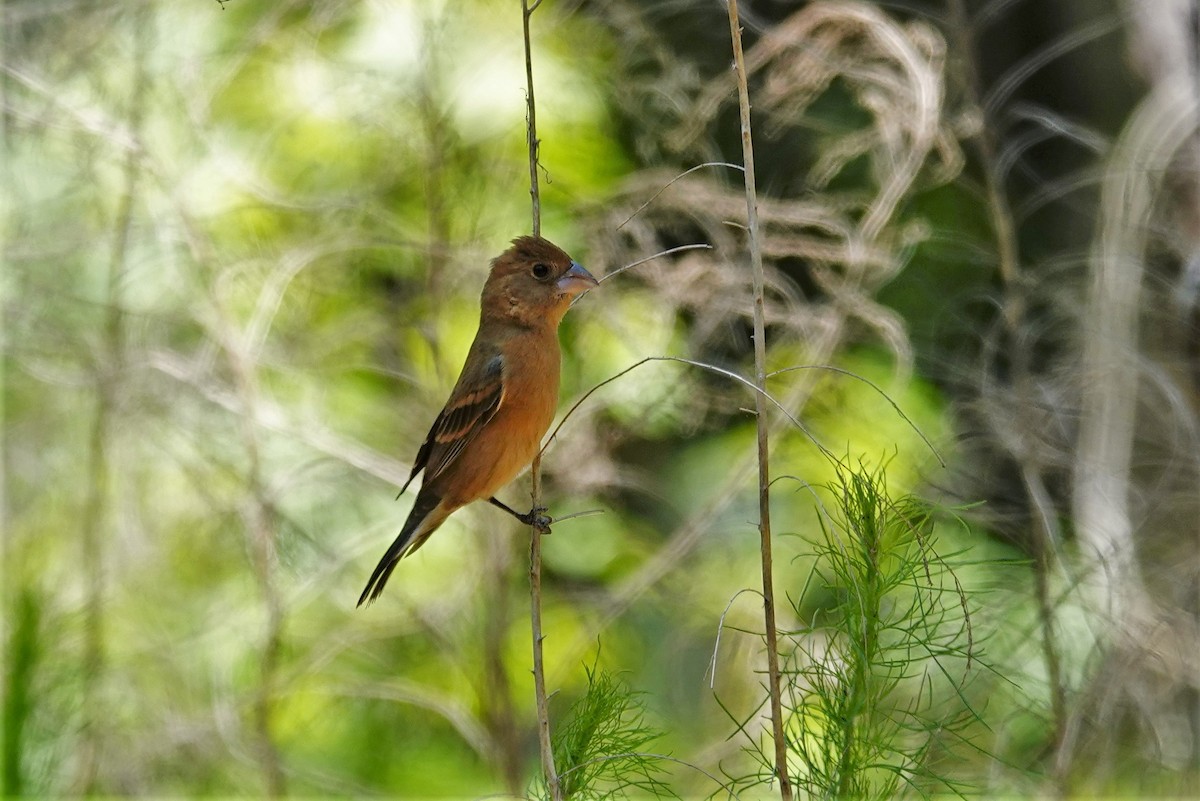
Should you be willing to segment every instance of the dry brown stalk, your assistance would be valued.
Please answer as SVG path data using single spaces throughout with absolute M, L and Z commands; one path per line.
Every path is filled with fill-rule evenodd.
M 542 527 L 536 520 L 531 526 L 529 579 L 530 583 L 533 668 L 537 714 L 539 748 L 544 778 L 553 801 L 563 801 L 562 791 L 554 762 L 545 679 L 541 617 L 541 545 Z M 527 139 L 532 210 L 532 234 L 540 236 L 540 197 L 538 179 L 538 159 L 539 143 L 536 127 L 536 113 L 531 53 L 530 19 L 541 0 L 522 0 L 524 50 L 526 71 Z M 540 453 L 531 463 L 531 501 L 535 509 L 541 506 L 540 473 Z
M 774 745 L 775 773 L 779 781 L 781 798 L 785 801 L 792 799 L 792 790 L 787 767 L 787 745 L 784 732 L 774 588 L 770 502 L 769 439 L 765 391 L 766 365 L 763 263 L 759 232 L 750 103 L 737 0 L 728 0 L 728 10 L 738 89 L 743 159 L 743 170 L 754 297 L 753 318 L 754 332 L 755 384 L 759 391 L 755 393 L 759 504 L 759 524 L 763 595 L 764 627 L 768 673 L 768 684 Z

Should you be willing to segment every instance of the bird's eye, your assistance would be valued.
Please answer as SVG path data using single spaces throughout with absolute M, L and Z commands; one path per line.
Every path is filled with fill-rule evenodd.
M 532 270 L 532 275 L 539 280 L 544 280 L 548 278 L 551 271 L 549 266 L 544 263 L 534 263 Z

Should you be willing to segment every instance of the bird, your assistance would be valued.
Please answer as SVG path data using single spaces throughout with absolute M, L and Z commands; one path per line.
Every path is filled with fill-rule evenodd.
M 423 469 L 426 473 L 410 512 L 399 533 L 374 570 L 357 603 L 359 607 L 378 598 L 399 561 L 419 549 L 450 514 L 466 504 L 484 499 L 527 524 L 545 523 L 542 507 L 520 514 L 495 498 L 495 493 L 519 474 L 534 458 L 557 410 L 561 354 L 558 333 L 559 324 L 576 297 L 599 284 L 595 278 L 558 246 L 539 236 L 521 236 L 511 241 L 511 246 L 492 261 L 481 295 L 479 327 L 457 381 L 417 453 L 409 477 L 400 491 L 401 495 Z

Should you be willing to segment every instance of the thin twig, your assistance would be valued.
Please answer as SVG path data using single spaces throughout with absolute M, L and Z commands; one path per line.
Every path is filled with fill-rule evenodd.
M 529 578 L 530 588 L 534 686 L 537 712 L 539 748 L 543 773 L 552 801 L 563 801 L 563 794 L 554 761 L 545 678 L 541 616 L 541 537 L 544 529 L 541 521 L 535 520 L 531 527 Z M 538 161 L 539 143 L 536 126 L 536 111 L 531 52 L 530 18 L 542 0 L 522 0 L 523 24 L 523 37 L 526 72 L 527 138 L 533 235 L 540 236 L 540 196 L 538 180 Z M 541 507 L 540 467 L 541 455 L 540 451 L 531 463 L 531 498 L 534 510 Z
M 555 438 L 559 430 L 577 409 L 593 394 L 604 386 L 620 378 L 645 364 L 652 362 L 674 362 L 700 368 L 733 380 L 752 390 L 776 408 L 797 428 L 804 433 L 822 453 L 833 461 L 839 462 L 833 453 L 827 448 L 780 402 L 749 379 L 735 372 L 707 363 L 681 357 L 665 356 L 650 356 L 640 360 L 592 387 L 572 406 L 547 439 L 542 449 L 543 454 Z
M 901 419 L 905 421 L 926 445 L 942 467 L 946 467 L 945 459 L 921 429 L 907 416 L 896 402 L 880 387 L 870 380 L 850 370 L 830 365 L 795 365 L 773 371 L 766 376 L 770 378 L 790 372 L 815 369 L 824 370 L 844 375 L 864 383 L 885 399 Z
M 742 46 L 737 0 L 728 0 L 728 14 L 738 88 L 745 189 L 754 299 L 754 311 L 755 397 L 758 467 L 760 548 L 762 573 L 764 620 L 770 702 L 774 744 L 775 773 L 779 781 L 781 801 L 791 801 L 792 791 L 787 769 L 787 746 L 784 733 L 773 580 L 772 545 L 770 517 L 769 436 L 765 387 L 766 375 L 764 273 L 759 228 L 749 93 L 745 62 Z
M 697 243 L 695 244 L 683 245 L 661 251 L 650 256 L 632 262 L 608 273 L 599 279 L 598 283 L 602 283 L 607 280 L 627 270 L 661 257 L 679 252 L 702 249 L 712 250 L 713 246 L 706 243 Z
M 556 525 L 569 520 L 605 514 L 605 509 L 588 509 L 575 512 L 559 517 L 554 517 L 554 524 Z
M 742 588 L 735 593 L 730 599 L 720 617 L 712 654 L 709 667 L 710 689 L 713 689 L 715 685 L 715 676 L 717 668 L 718 655 L 722 633 L 725 627 L 725 621 L 727 616 L 738 597 L 745 593 L 753 593 L 758 594 L 761 598 L 761 592 L 751 588 Z
M 744 172 L 744 167 L 728 162 L 706 162 L 692 167 L 676 176 L 664 185 L 650 198 L 646 201 L 615 228 L 620 230 L 644 210 L 667 189 L 677 181 L 698 170 L 711 167 L 725 167 Z

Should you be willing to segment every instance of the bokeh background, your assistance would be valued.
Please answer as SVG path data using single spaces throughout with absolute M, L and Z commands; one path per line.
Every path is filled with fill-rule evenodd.
M 395 495 L 473 337 L 487 261 L 529 228 L 520 5 L 516 0 L 0 0 L 0 301 L 3 371 L 3 794 L 520 796 L 537 771 L 526 580 L 527 531 L 490 506 L 465 508 L 398 571 L 378 604 L 355 610 L 359 590 L 412 502 Z M 898 0 L 894 2 L 743 0 L 763 219 L 770 392 L 793 418 L 771 413 L 777 584 L 790 660 L 837 588 L 807 586 L 831 464 L 819 449 L 884 469 L 889 490 L 937 503 L 936 541 L 972 619 L 972 662 L 928 692 L 931 707 L 971 719 L 925 755 L 966 794 L 1195 793 L 1200 762 L 1200 475 L 1198 457 L 1200 186 L 1196 185 L 1197 5 L 1191 0 Z M 545 453 L 545 495 L 553 514 L 604 510 L 560 523 L 545 543 L 545 647 L 554 721 L 561 721 L 597 665 L 637 692 L 672 789 L 702 797 L 755 772 L 765 725 L 759 585 L 753 398 L 733 380 L 674 361 L 652 361 L 598 388 L 574 410 Z M 726 9 L 719 0 L 544 0 L 533 21 L 545 233 L 599 276 L 672 248 L 694 245 L 628 269 L 585 297 L 564 322 L 563 411 L 639 359 L 672 355 L 752 376 L 751 295 L 737 121 Z M 527 478 L 501 496 L 523 509 Z

